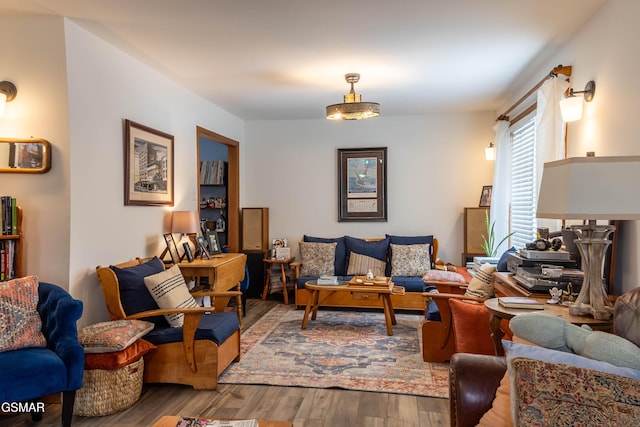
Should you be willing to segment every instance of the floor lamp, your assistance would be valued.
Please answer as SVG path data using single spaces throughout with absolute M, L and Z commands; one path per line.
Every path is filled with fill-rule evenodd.
M 603 273 L 606 250 L 611 243 L 609 236 L 616 228 L 612 225 L 599 225 L 596 220 L 640 220 L 640 156 L 620 157 L 590 157 L 572 158 L 545 163 L 538 197 L 537 217 L 557 219 L 582 220 L 584 225 L 575 225 L 571 227 L 577 238 L 575 242 L 581 254 L 584 274 L 583 284 L 576 300 L 569 308 L 572 315 L 590 315 L 599 320 L 610 319 L 613 311 L 613 305 L 609 299 L 604 284 Z

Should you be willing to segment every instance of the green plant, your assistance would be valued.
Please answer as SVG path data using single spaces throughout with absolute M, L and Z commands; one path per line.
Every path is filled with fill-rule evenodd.
M 482 247 L 485 253 L 489 257 L 497 257 L 497 251 L 501 244 L 514 234 L 515 232 L 510 233 L 501 240 L 495 245 L 495 234 L 494 230 L 495 226 L 495 221 L 491 224 L 488 210 L 485 210 L 485 219 L 486 237 L 483 233 L 482 237 L 483 241 L 482 243 Z

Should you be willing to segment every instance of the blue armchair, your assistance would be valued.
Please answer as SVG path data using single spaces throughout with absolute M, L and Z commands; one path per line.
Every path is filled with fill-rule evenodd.
M 47 348 L 26 348 L 0 353 L 0 364 L 2 373 L 0 377 L 0 402 L 23 402 L 34 401 L 42 397 L 62 392 L 62 426 L 71 426 L 76 390 L 82 387 L 84 364 L 84 351 L 78 340 L 76 321 L 80 318 L 83 308 L 82 302 L 74 299 L 64 289 L 52 284 L 40 282 L 38 288 L 39 300 L 37 308 L 42 321 L 42 332 L 47 341 Z M 42 412 L 32 411 L 32 419 L 36 421 L 42 419 Z

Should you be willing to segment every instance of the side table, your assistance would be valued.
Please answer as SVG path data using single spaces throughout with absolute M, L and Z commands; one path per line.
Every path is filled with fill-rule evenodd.
M 271 274 L 274 270 L 274 266 L 279 266 L 280 268 L 281 278 L 283 286 L 284 304 L 287 305 L 288 303 L 288 291 L 286 285 L 286 271 L 289 267 L 289 264 L 295 260 L 295 257 L 291 257 L 286 259 L 278 259 L 274 258 L 264 259 L 263 261 L 268 267 L 265 283 L 262 296 L 262 300 L 266 300 L 268 294 Z
M 544 309 L 540 310 L 516 309 L 506 308 L 500 305 L 497 298 L 492 298 L 483 302 L 490 312 L 491 316 L 490 321 L 491 336 L 493 340 L 496 353 L 499 356 L 504 356 L 504 350 L 501 340 L 504 335 L 500 328 L 500 322 L 503 318 L 509 320 L 518 315 L 524 313 L 537 312 L 552 315 L 563 319 L 575 325 L 581 325 L 586 324 L 592 329 L 610 332 L 613 325 L 613 320 L 597 320 L 590 316 L 577 316 L 570 314 L 568 307 L 560 304 L 545 304 Z

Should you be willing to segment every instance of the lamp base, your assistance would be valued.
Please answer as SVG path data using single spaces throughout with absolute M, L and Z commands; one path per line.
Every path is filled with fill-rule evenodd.
M 569 306 L 569 311 L 571 315 L 577 316 L 588 315 L 593 316 L 594 319 L 599 320 L 610 320 L 612 316 L 613 306 L 606 306 L 602 308 L 595 308 L 588 304 L 576 304 Z
M 612 242 L 607 238 L 616 228 L 611 225 L 596 225 L 595 221 L 591 221 L 587 224 L 571 227 L 577 237 L 574 241 L 580 252 L 583 262 L 584 278 L 581 290 L 573 306 L 569 306 L 571 315 L 589 315 L 598 320 L 607 320 L 612 318 L 613 306 L 609 299 L 604 285 L 603 274 L 604 260 L 607 248 Z

